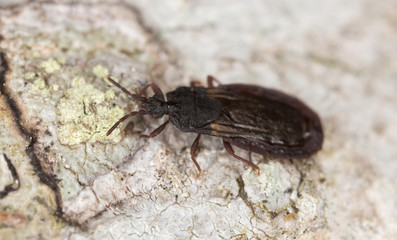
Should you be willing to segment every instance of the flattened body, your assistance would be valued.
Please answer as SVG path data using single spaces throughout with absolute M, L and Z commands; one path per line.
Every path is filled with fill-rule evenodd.
M 211 135 L 211 128 L 210 124 L 217 120 L 221 113 L 221 107 L 219 101 L 212 99 L 208 96 L 208 89 L 204 88 L 188 87 L 180 87 L 175 90 L 166 94 L 167 98 L 169 121 L 181 130 L 181 131 L 202 133 Z
M 170 106 L 170 122 L 182 130 L 222 137 L 233 145 L 246 150 L 269 156 L 302 158 L 310 155 L 321 149 L 323 140 L 323 134 L 320 120 L 316 113 L 296 98 L 275 90 L 248 85 L 238 84 L 222 85 L 215 88 L 179 88 L 175 91 L 167 94 L 168 102 Z
M 212 127 L 216 133 L 221 133 L 224 137 L 230 143 L 246 150 L 255 152 L 260 154 L 278 157 L 288 157 L 301 158 L 309 156 L 321 149 L 323 140 L 323 133 L 320 119 L 316 113 L 298 99 L 278 91 L 254 86 L 238 84 L 231 85 L 222 85 L 214 89 L 209 89 L 209 94 L 210 98 L 216 99 L 221 103 L 222 109 L 221 117 L 217 121 L 213 122 Z M 239 131 L 241 135 L 235 134 Z

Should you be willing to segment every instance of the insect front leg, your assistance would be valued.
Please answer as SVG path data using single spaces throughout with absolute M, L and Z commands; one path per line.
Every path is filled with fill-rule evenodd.
M 191 158 L 196 166 L 199 172 L 197 176 L 197 178 L 199 178 L 201 174 L 201 169 L 195 158 L 195 156 L 194 156 L 197 149 L 201 134 L 198 134 L 191 147 L 191 151 L 190 152 Z
M 141 134 L 140 137 L 147 138 L 152 138 L 156 136 L 164 130 L 166 126 L 169 122 L 169 120 L 166 121 L 157 128 L 154 130 L 148 135 Z
M 233 149 L 230 143 L 223 139 L 223 143 L 225 148 L 228 153 L 237 159 L 244 162 L 245 163 L 249 164 L 249 165 L 258 170 L 258 175 L 260 175 L 260 168 L 256 165 L 250 161 L 243 158 L 235 154 Z
M 156 84 L 152 83 L 147 85 L 136 95 L 139 97 L 141 97 L 148 88 L 151 87 L 155 95 L 156 96 L 160 96 L 164 101 L 164 95 L 160 88 L 156 85 Z
M 135 116 L 135 115 L 139 114 L 143 115 L 148 113 L 144 111 L 135 111 L 133 112 L 132 112 L 126 115 L 121 118 L 110 128 L 106 134 L 106 136 L 108 136 L 116 129 L 118 125 L 130 117 Z

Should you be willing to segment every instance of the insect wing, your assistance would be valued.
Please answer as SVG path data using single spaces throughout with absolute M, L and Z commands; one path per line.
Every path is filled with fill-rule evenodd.
M 222 137 L 230 143 L 246 150 L 255 152 L 260 154 L 278 157 L 306 157 L 321 149 L 323 138 L 321 123 L 319 118 L 315 112 L 298 99 L 278 91 L 249 85 L 237 84 L 230 85 L 221 85 L 215 88 L 211 88 L 207 91 L 209 97 L 219 102 L 222 109 L 219 118 L 211 124 L 212 135 Z

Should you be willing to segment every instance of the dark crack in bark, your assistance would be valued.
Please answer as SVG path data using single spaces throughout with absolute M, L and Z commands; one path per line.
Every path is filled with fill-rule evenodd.
M 69 220 L 64 217 L 62 207 L 63 206 L 61 193 L 58 185 L 59 181 L 56 177 L 56 175 L 51 172 L 45 171 L 45 169 L 36 150 L 39 138 L 37 135 L 39 132 L 22 125 L 21 118 L 22 114 L 16 102 L 12 97 L 10 91 L 6 87 L 6 75 L 10 70 L 5 53 L 0 51 L 0 93 L 4 98 L 12 113 L 14 122 L 17 128 L 26 141 L 30 143 L 26 150 L 28 156 L 36 174 L 39 178 L 41 182 L 48 186 L 55 194 L 57 208 L 56 211 L 56 215 L 62 218 L 66 222 L 74 226 L 81 227 L 81 224 Z M 124 5 L 136 18 L 138 24 L 144 31 L 150 43 L 157 47 L 156 51 L 161 52 L 166 55 L 168 58 L 167 62 L 176 67 L 178 66 L 178 62 L 171 50 L 166 44 L 166 42 L 161 37 L 158 31 L 157 31 L 146 23 L 145 19 L 140 9 L 124 1 L 120 1 L 119 3 Z M 156 65 L 151 72 L 151 77 L 162 79 L 163 69 L 162 65 Z M 11 8 L 16 9 L 22 5 L 5 6 L 6 10 Z M 40 4 L 58 4 L 54 1 L 45 1 Z M 25 3 L 32 4 L 34 1 L 29 1 Z M 84 3 L 71 3 L 74 4 L 84 4 Z M 0 41 L 4 39 L 1 35 Z
M 129 9 L 136 18 L 138 24 L 144 31 L 148 37 L 149 42 L 156 46 L 158 46 L 158 49 L 162 51 L 168 56 L 169 64 L 173 65 L 178 66 L 178 63 L 177 58 L 173 57 L 174 55 L 169 47 L 161 36 L 159 32 L 160 31 L 157 31 L 147 23 L 144 19 L 144 17 L 140 9 L 130 3 L 123 1 L 122 2 L 122 3 L 125 7 Z
M 62 199 L 59 187 L 58 185 L 59 181 L 56 177 L 56 175 L 54 174 L 47 173 L 44 171 L 40 161 L 38 157 L 35 153 L 34 145 L 37 143 L 37 137 L 32 135 L 30 145 L 26 148 L 26 152 L 30 159 L 31 159 L 31 163 L 34 168 L 34 170 L 38 176 L 41 182 L 48 186 L 55 194 L 57 207 L 56 214 L 57 216 L 61 217 L 63 213 L 62 210 Z
M 14 122 L 21 135 L 24 136 L 26 141 L 30 141 L 30 145 L 26 148 L 26 152 L 34 169 L 35 172 L 38 176 L 41 182 L 49 187 L 55 194 L 57 208 L 55 212 L 57 216 L 62 216 L 62 200 L 60 190 L 58 185 L 57 185 L 59 181 L 54 174 L 50 174 L 45 172 L 39 159 L 34 150 L 34 146 L 38 139 L 30 129 L 26 129 L 22 124 L 21 117 L 21 112 L 18 107 L 14 99 L 11 97 L 9 92 L 6 87 L 6 76 L 10 69 L 9 65 L 6 58 L 6 54 L 4 52 L 0 52 L 0 92 L 4 99 L 6 103 L 9 107 L 13 115 Z
M 16 103 L 10 96 L 6 88 L 6 75 L 10 69 L 4 52 L 0 52 L 0 92 L 4 99 L 6 103 L 10 108 L 12 113 L 14 122 L 16 126 L 20 132 L 25 138 L 25 140 L 29 141 L 29 136 L 25 131 L 21 123 L 21 113 Z
M 252 204 L 248 199 L 248 195 L 244 188 L 245 184 L 244 185 L 244 181 L 241 175 L 236 179 L 236 180 L 238 184 L 239 188 L 239 192 L 237 196 L 238 197 L 240 197 L 249 208 L 254 216 L 255 216 L 255 211 Z
M 14 165 L 13 165 L 11 161 L 7 156 L 6 154 L 3 154 L 5 160 L 7 164 L 7 166 L 11 174 L 13 179 L 13 183 L 10 184 L 5 187 L 3 191 L 0 191 L 0 199 L 1 199 L 5 198 L 8 194 L 19 189 L 20 187 L 20 183 L 19 176 Z

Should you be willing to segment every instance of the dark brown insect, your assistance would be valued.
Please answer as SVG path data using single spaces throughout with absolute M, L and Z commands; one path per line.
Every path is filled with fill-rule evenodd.
M 138 94 L 132 94 L 109 77 L 109 81 L 133 98 L 141 102 L 140 110 L 128 114 L 115 123 L 107 133 L 108 135 L 122 122 L 128 118 L 137 114 L 150 115 L 155 118 L 160 118 L 167 114 L 170 118 L 148 135 L 141 135 L 141 137 L 151 138 L 156 136 L 164 129 L 167 124 L 171 123 L 184 132 L 194 132 L 198 134 L 191 147 L 191 157 L 199 172 L 198 177 L 201 173 L 201 169 L 195 158 L 195 154 L 201 134 L 216 136 L 222 138 L 225 149 L 234 157 L 250 165 L 259 171 L 259 167 L 253 163 L 235 154 L 231 145 L 262 155 L 284 158 L 305 158 L 315 153 L 321 149 L 323 141 L 323 133 L 320 119 L 317 114 L 297 98 L 290 96 L 279 91 L 252 85 L 236 84 L 214 86 L 215 78 L 208 76 L 208 88 L 200 86 L 196 82 L 192 82 L 190 87 L 180 87 L 175 90 L 166 94 L 167 101 L 158 86 L 152 83 L 148 85 Z M 154 97 L 145 98 L 141 96 L 150 86 L 154 92 Z

